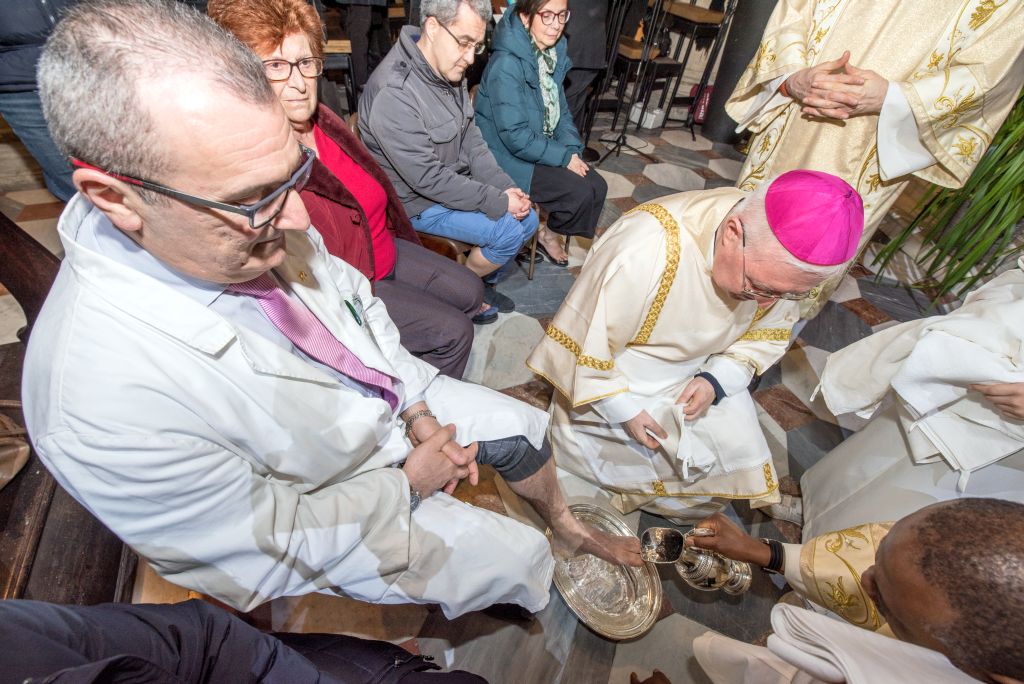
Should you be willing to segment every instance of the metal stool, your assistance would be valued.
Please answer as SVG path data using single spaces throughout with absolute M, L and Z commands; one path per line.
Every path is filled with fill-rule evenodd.
M 674 24 L 683 24 L 686 34 L 677 43 L 673 57 L 678 61 L 684 38 L 688 37 L 686 51 L 680 63 L 681 68 L 670 98 L 666 101 L 667 91 L 663 92 L 659 107 L 667 108 L 669 114 L 676 101 L 679 88 L 683 79 L 686 66 L 691 55 L 698 32 L 703 29 L 714 29 L 715 33 L 709 53 L 709 58 L 693 96 L 684 98 L 690 105 L 686 119 L 671 119 L 666 114 L 666 120 L 685 122 L 695 140 L 694 123 L 695 108 L 708 84 L 720 51 L 722 37 L 727 34 L 729 25 L 735 9 L 735 0 L 727 0 L 724 13 L 695 6 L 692 0 L 689 5 L 677 1 L 671 2 L 667 10 L 668 16 Z

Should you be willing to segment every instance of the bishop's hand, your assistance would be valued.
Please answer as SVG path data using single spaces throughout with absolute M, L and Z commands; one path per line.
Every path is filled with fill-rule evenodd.
M 687 420 L 694 420 L 704 415 L 715 400 L 716 394 L 713 386 L 704 377 L 695 377 L 686 385 L 675 404 L 685 404 L 684 412 Z
M 668 436 L 666 432 L 654 418 L 645 410 L 642 410 L 638 415 L 627 421 L 623 425 L 629 434 L 640 444 L 650 449 L 656 449 L 660 448 L 660 444 L 652 435 L 665 440 Z

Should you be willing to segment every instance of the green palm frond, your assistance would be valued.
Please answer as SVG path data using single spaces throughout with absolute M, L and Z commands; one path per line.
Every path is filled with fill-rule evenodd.
M 915 259 L 924 269 L 926 277 L 938 282 L 936 298 L 952 291 L 960 297 L 983 279 L 991 275 L 1004 260 L 1020 251 L 1020 247 L 1013 245 L 1013 239 L 1024 216 L 1024 94 L 1022 94 L 968 181 L 961 189 L 932 188 L 921 202 L 922 208 L 911 224 L 881 250 L 873 263 L 885 267 L 915 232 L 921 231 L 925 246 Z

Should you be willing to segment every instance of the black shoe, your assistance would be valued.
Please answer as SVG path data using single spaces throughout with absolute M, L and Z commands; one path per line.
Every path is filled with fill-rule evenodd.
M 484 293 L 484 302 L 496 308 L 501 313 L 509 313 L 515 310 L 515 304 L 513 300 L 507 296 L 502 294 L 497 291 L 494 285 L 489 284 L 485 284 Z
M 476 325 L 485 325 L 493 323 L 497 320 L 499 311 L 497 307 L 492 305 L 487 309 L 478 313 L 471 318 L 472 323 Z
M 515 261 L 519 263 L 529 265 L 531 258 L 531 253 L 529 249 L 524 249 L 515 256 Z M 541 253 L 534 254 L 532 259 L 534 264 L 541 262 L 544 258 Z
M 533 621 L 535 618 L 534 614 L 519 605 L 506 603 L 500 603 L 489 606 L 481 611 L 490 617 L 506 621 Z
M 553 265 L 561 267 L 567 267 L 569 262 L 568 258 L 561 260 L 557 260 L 552 257 L 543 244 L 538 241 L 537 248 L 538 252 L 548 259 Z

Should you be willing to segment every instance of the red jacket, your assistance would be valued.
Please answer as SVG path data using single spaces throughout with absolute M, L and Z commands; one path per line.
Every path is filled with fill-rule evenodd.
M 331 254 L 342 259 L 359 270 L 373 283 L 383 274 L 375 274 L 371 233 L 366 214 L 341 179 L 334 176 L 318 158 L 314 163 L 309 181 L 301 195 L 313 225 L 323 237 L 326 247 Z M 407 240 L 416 244 L 420 242 L 403 207 L 386 175 L 363 145 L 337 115 L 322 104 L 318 107 L 314 120 L 324 133 L 383 187 L 387 195 L 387 228 L 393 237 Z

